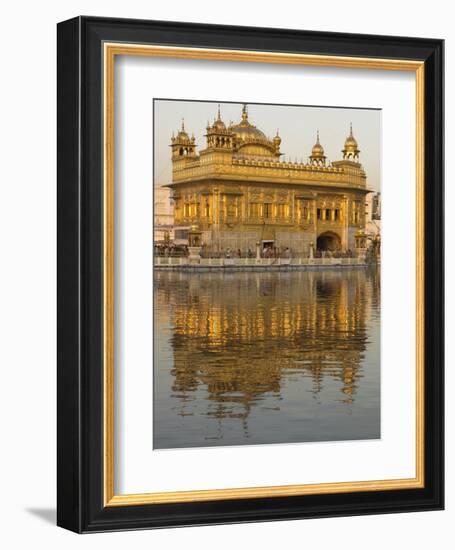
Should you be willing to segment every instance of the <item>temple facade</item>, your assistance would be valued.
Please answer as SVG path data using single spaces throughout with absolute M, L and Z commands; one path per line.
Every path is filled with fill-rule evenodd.
M 243 105 L 240 123 L 227 125 L 223 122 L 219 108 L 213 124 L 207 124 L 205 148 L 198 152 L 194 136 L 190 137 L 182 123 L 181 129 L 171 140 L 172 168 L 172 195 L 174 202 L 174 223 L 176 235 L 182 236 L 187 231 L 199 234 L 201 245 L 211 252 L 236 251 L 255 251 L 258 245 L 263 249 L 271 247 L 281 250 L 288 249 L 293 256 L 309 256 L 312 250 L 347 252 L 356 248 L 356 244 L 365 227 L 365 199 L 368 192 L 366 175 L 359 159 L 360 151 L 351 127 L 339 161 L 328 162 L 318 135 L 307 162 L 290 162 L 282 160 L 280 135 L 270 138 L 249 121 L 247 106 Z

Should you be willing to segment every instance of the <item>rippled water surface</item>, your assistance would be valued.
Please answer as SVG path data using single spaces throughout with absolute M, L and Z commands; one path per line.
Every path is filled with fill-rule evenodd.
M 378 269 L 342 269 L 325 271 L 198 273 L 155 271 L 154 287 L 155 326 L 154 351 L 154 448 L 167 448 L 380 438 L 380 282 Z

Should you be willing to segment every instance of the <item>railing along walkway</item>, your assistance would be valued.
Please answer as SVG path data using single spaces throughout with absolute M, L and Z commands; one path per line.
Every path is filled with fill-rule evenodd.
M 155 266 L 186 266 L 199 267 L 238 267 L 271 266 L 289 266 L 293 267 L 304 266 L 340 266 L 338 265 L 350 266 L 365 265 L 365 261 L 361 258 L 340 257 L 312 258 L 216 258 L 202 258 L 197 261 L 191 261 L 186 257 L 173 257 L 155 256 L 154 260 Z

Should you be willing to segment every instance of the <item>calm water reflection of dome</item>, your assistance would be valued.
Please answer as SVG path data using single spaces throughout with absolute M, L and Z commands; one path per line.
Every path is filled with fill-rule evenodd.
M 380 284 L 378 271 L 360 269 L 339 271 L 310 271 L 271 273 L 209 273 L 155 272 L 155 398 L 155 447 L 169 447 L 295 441 L 323 440 L 327 437 L 338 439 L 379 437 L 379 348 Z M 321 419 L 319 432 L 315 416 Z

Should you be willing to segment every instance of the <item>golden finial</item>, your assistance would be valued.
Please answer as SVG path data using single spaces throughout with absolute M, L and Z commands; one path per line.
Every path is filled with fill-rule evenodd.
M 243 104 L 242 113 L 242 118 L 245 122 L 248 118 L 247 104 L 245 103 Z
M 184 131 L 185 131 L 184 120 L 183 116 L 182 119 L 182 123 L 181 130 Z
M 221 120 L 220 109 L 220 104 L 218 104 L 218 120 Z
M 315 143 L 320 144 L 319 139 L 319 130 L 317 130 L 317 142 Z
M 281 143 L 281 139 L 279 135 L 279 129 L 277 129 L 275 137 L 273 139 L 273 143 L 274 143 L 276 148 L 278 149 Z
M 350 122 L 350 137 L 353 137 L 353 135 L 352 122 Z

